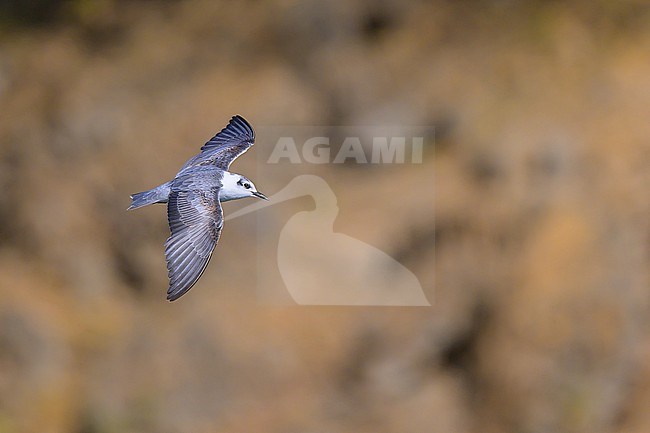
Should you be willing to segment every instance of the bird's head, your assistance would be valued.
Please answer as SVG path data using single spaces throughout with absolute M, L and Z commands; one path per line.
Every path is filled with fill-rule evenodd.
M 243 197 L 252 196 L 262 199 L 267 200 L 269 199 L 265 195 L 258 191 L 252 181 L 243 176 L 239 175 L 238 174 L 239 178 L 236 183 L 238 189 L 241 193 Z
M 224 172 L 222 180 L 222 188 L 220 194 L 220 201 L 226 201 L 250 197 L 255 197 L 267 200 L 265 195 L 258 191 L 252 181 L 245 177 L 239 174 L 227 172 Z

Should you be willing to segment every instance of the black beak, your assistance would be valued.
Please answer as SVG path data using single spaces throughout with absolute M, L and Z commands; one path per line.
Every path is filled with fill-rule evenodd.
M 260 192 L 256 191 L 252 193 L 255 197 L 265 200 L 268 200 L 268 198 L 263 194 Z

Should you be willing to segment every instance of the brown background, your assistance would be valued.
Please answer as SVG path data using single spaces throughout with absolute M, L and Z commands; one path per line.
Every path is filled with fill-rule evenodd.
M 645 1 L 406 1 L 258 2 L 73 0 L 64 2 L 8 1 L 0 9 L 0 432 L 272 432 L 283 433 L 482 432 L 598 432 L 643 433 L 650 431 L 649 230 L 650 100 L 650 7 Z M 161 206 L 126 214 L 129 194 L 163 182 L 236 112 L 258 125 L 434 125 L 436 144 L 426 146 L 423 165 L 374 168 L 356 165 L 318 167 L 337 194 L 340 210 L 335 228 L 392 254 L 419 276 L 433 308 L 272 307 L 258 302 L 249 256 L 259 245 L 246 217 L 227 224 L 216 255 L 201 282 L 181 302 L 165 302 L 166 274 L 161 250 L 168 228 Z M 237 161 L 236 170 L 251 175 L 262 191 L 272 194 L 283 186 L 277 179 L 254 177 L 259 163 L 253 151 Z M 309 210 L 309 200 L 293 204 Z

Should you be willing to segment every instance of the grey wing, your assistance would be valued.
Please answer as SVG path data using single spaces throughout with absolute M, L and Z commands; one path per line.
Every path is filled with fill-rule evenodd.
M 255 138 L 255 134 L 253 128 L 243 117 L 237 115 L 232 117 L 228 125 L 202 146 L 201 153 L 187 161 L 181 170 L 182 171 L 188 167 L 200 165 L 213 165 L 227 171 L 231 163 L 239 156 L 247 150 L 253 145 Z
M 165 244 L 165 251 L 169 280 L 167 299 L 173 301 L 179 298 L 192 288 L 205 270 L 218 241 L 223 224 L 223 216 L 218 196 L 218 189 L 202 190 L 172 191 L 169 198 L 168 207 L 168 218 L 171 234 Z

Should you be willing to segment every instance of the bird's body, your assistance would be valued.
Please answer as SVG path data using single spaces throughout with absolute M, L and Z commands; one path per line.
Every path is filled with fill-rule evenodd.
M 257 191 L 253 183 L 242 175 L 228 172 L 231 162 L 251 147 L 255 139 L 252 127 L 241 116 L 234 116 L 226 127 L 216 135 L 201 148 L 201 152 L 188 160 L 172 180 L 149 190 L 131 195 L 132 203 L 129 210 L 156 203 L 167 203 L 168 219 L 171 235 L 165 243 L 165 253 L 170 283 L 167 294 L 167 299 L 173 301 L 185 294 L 199 279 L 206 267 L 219 238 L 223 225 L 223 214 L 220 202 L 254 196 L 259 198 L 266 199 L 264 195 Z

